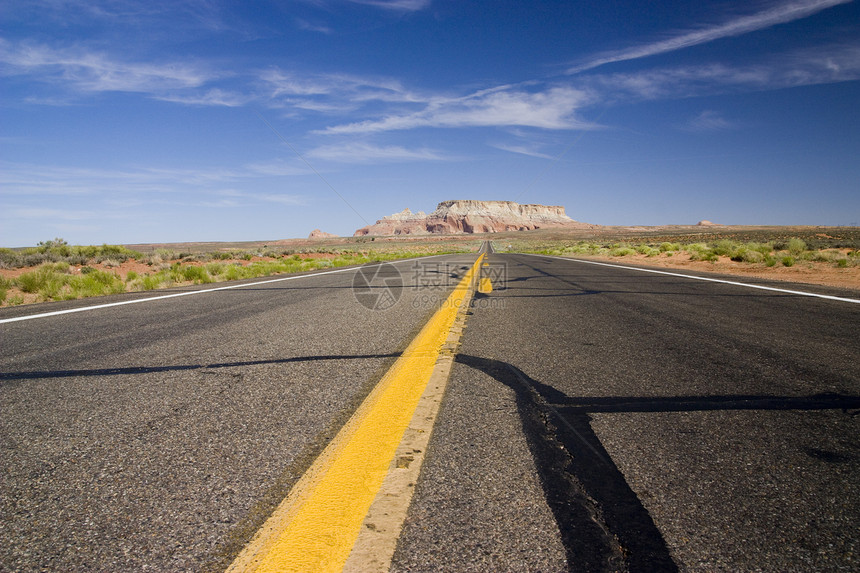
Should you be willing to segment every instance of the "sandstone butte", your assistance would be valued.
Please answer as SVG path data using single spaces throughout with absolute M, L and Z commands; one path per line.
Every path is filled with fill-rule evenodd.
M 596 225 L 578 222 L 566 216 L 564 206 L 548 206 L 533 204 L 522 205 L 515 202 L 504 201 L 452 200 L 439 203 L 435 211 L 428 215 L 421 211 L 413 213 L 408 207 L 400 212 L 384 217 L 373 224 L 357 230 L 353 236 L 374 236 L 487 233 L 528 230 L 547 228 L 567 228 L 586 229 L 595 228 Z
M 309 234 L 308 239 L 338 238 L 338 235 L 322 231 L 319 229 L 315 229 Z

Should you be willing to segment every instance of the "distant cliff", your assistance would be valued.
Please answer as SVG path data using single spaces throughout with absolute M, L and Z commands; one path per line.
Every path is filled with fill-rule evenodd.
M 309 234 L 308 239 L 316 239 L 333 238 L 337 238 L 339 235 L 324 232 L 319 229 L 315 229 Z
M 577 222 L 566 215 L 564 207 L 531 204 L 521 205 L 514 202 L 504 201 L 453 200 L 440 202 L 435 211 L 428 215 L 421 211 L 414 213 L 407 209 L 381 219 L 374 224 L 357 230 L 353 236 L 373 235 L 378 236 L 436 234 L 488 233 L 564 227 L 569 228 L 591 228 L 595 225 Z

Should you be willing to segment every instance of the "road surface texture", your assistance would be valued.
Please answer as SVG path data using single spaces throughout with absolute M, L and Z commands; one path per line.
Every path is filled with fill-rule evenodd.
M 445 296 L 463 272 L 475 261 L 471 256 L 426 259 L 417 272 L 412 261 L 382 268 L 393 280 L 368 275 L 370 287 L 400 298 L 390 309 L 372 310 L 355 299 L 356 271 L 350 271 L 24 321 L 0 324 L 0 476 L 0 571 L 176 571 L 223 570 L 341 426 L 433 311 L 432 302 Z M 100 299 L 4 309 L 0 319 L 105 302 Z M 108 302 L 127 300 L 128 295 L 107 298 Z
M 860 305 L 798 296 L 538 256 L 491 255 L 490 262 L 506 266 L 505 289 L 476 299 L 392 568 L 397 571 L 579 570 L 584 571 L 848 571 L 860 566 Z
M 539 256 L 493 253 L 494 292 L 475 297 L 413 501 L 392 564 L 392 571 L 844 571 L 860 569 L 860 305 Z M 349 271 L 1 324 L 0 389 L 0 571 L 220 571 L 232 560 L 413 337 L 476 257 L 448 256 L 361 272 Z M 102 303 L 101 299 L 2 310 L 0 319 Z M 109 302 L 154 296 L 138 294 L 110 297 Z M 816 292 L 852 297 L 844 292 L 816 288 Z

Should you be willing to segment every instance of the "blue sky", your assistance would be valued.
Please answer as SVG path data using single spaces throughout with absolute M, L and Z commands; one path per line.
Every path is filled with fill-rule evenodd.
M 858 225 L 860 210 L 860 4 L 839 0 L 644 3 L 640 1 L 478 2 L 439 0 L 302 0 L 238 2 L 211 0 L 6 0 L 0 14 L 0 246 L 25 246 L 58 236 L 77 244 L 302 238 L 315 228 L 343 235 L 405 207 L 429 212 L 441 200 L 464 198 L 564 205 L 574 220 L 609 225 L 693 224 L 702 219 L 729 224 Z

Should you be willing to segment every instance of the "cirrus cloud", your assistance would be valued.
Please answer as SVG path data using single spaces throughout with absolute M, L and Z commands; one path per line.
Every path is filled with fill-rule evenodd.
M 388 162 L 442 160 L 442 156 L 436 152 L 429 149 L 410 150 L 399 146 L 378 146 L 361 142 L 321 146 L 309 151 L 306 155 L 312 158 L 347 163 L 360 163 L 371 162 L 375 163 Z
M 541 92 L 528 92 L 503 86 L 456 99 L 438 98 L 431 100 L 424 109 L 417 112 L 387 116 L 377 120 L 371 120 L 329 127 L 318 132 L 328 134 L 343 134 L 368 133 L 429 127 L 445 128 L 466 127 L 494 127 L 509 126 L 532 127 L 547 129 L 583 129 L 591 127 L 589 123 L 579 119 L 576 114 L 588 99 L 587 93 L 569 86 L 553 87 Z
M 801 0 L 777 5 L 752 15 L 736 18 L 719 25 L 699 29 L 683 33 L 664 40 L 645 45 L 599 55 L 586 62 L 570 68 L 566 73 L 574 74 L 608 64 L 633 60 L 675 51 L 729 37 L 737 36 L 807 17 L 828 8 L 851 2 L 853 0 Z
M 158 64 L 126 62 L 114 59 L 105 54 L 77 48 L 67 48 L 57 49 L 40 44 L 24 43 L 14 45 L 7 41 L 0 41 L 0 63 L 4 64 L 2 72 L 5 76 L 28 75 L 45 82 L 68 84 L 81 91 L 92 92 L 116 91 L 123 92 L 156 93 L 172 90 L 198 87 L 214 79 L 216 75 L 190 65 L 181 63 Z

